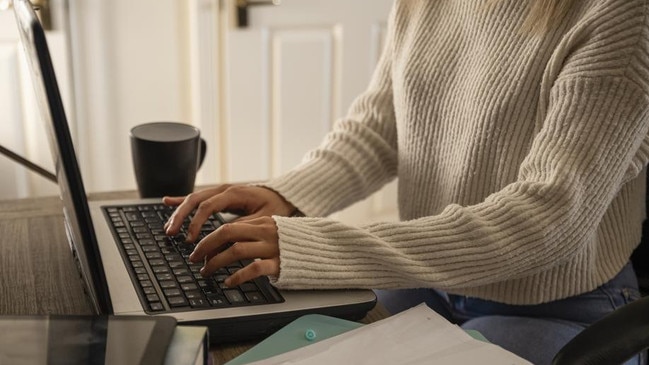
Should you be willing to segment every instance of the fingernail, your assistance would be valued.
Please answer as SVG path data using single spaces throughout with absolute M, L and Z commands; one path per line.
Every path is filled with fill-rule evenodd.
M 200 270 L 200 274 L 204 277 L 206 277 L 210 274 L 207 273 L 207 269 L 204 267 L 203 266 Z
M 195 263 L 196 262 L 200 261 L 199 260 L 196 253 L 195 252 L 194 250 L 190 255 L 189 258 L 190 261 Z

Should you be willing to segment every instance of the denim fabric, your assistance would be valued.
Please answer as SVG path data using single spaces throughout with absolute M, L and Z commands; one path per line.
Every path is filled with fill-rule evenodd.
M 618 308 L 640 297 L 636 275 L 631 264 L 627 264 L 617 276 L 593 291 L 572 297 L 537 305 L 511 305 L 469 297 L 452 295 L 432 289 L 376 290 L 379 302 L 392 314 L 402 311 L 423 302 L 453 323 L 459 324 L 462 328 L 478 330 L 490 341 L 536 364 L 550 364 L 553 357 L 563 346 L 586 327 Z M 645 364 L 644 353 L 625 363 L 630 365 Z

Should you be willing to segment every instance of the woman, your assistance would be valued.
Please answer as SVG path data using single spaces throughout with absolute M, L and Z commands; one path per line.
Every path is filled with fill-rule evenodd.
M 477 329 L 488 339 L 537 364 L 548 363 L 564 344 L 586 326 L 638 296 L 637 283 L 628 258 L 640 239 L 644 207 L 644 168 L 649 158 L 649 33 L 647 0 L 505 0 L 484 2 L 473 0 L 405 0 L 396 2 L 390 17 L 386 47 L 368 89 L 359 97 L 318 149 L 309 154 L 300 166 L 260 186 L 224 186 L 183 197 L 165 198 L 165 203 L 179 206 L 167 225 L 167 234 L 176 234 L 183 219 L 197 207 L 188 239 L 192 240 L 207 215 L 214 211 L 237 209 L 249 215 L 244 219 L 221 227 L 199 243 L 190 259 L 199 262 L 205 259 L 204 276 L 236 259 L 262 258 L 228 278 L 228 285 L 235 285 L 260 275 L 271 275 L 276 286 L 283 289 L 378 288 L 379 299 L 393 313 L 423 301 L 463 327 Z M 370 195 L 396 176 L 399 180 L 399 206 L 401 220 L 356 227 L 324 217 Z M 229 240 L 238 243 L 217 255 L 217 248 Z

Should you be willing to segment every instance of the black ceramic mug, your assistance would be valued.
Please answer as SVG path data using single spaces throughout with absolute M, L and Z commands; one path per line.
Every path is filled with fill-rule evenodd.
M 133 162 L 138 189 L 141 197 L 146 198 L 168 196 L 183 196 L 193 192 L 196 174 L 204 159 L 206 151 L 206 142 L 201 138 L 199 129 L 188 124 L 173 122 L 153 122 L 135 126 L 130 132 L 131 149 Z

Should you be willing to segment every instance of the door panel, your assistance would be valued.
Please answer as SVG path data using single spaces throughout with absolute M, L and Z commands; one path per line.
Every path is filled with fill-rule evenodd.
M 340 39 L 334 27 L 264 30 L 258 33 L 259 39 L 251 43 L 248 34 L 232 36 L 234 42 L 240 46 L 234 47 L 230 60 L 230 88 L 229 141 L 250 141 L 244 144 L 234 143 L 229 145 L 229 178 L 234 181 L 262 180 L 280 174 L 300 162 L 303 154 L 319 144 L 323 135 L 330 129 L 333 118 L 339 114 L 340 82 L 341 67 L 337 61 Z M 246 48 L 240 45 L 247 43 L 255 46 Z M 239 59 L 254 60 L 240 63 Z
M 336 37 L 336 27 L 317 29 L 303 29 L 299 28 L 276 31 L 271 36 L 271 62 L 270 79 L 271 91 L 270 95 L 271 133 L 272 147 L 269 161 L 272 167 L 270 175 L 275 176 L 298 164 L 306 151 L 318 145 L 331 126 L 332 119 L 339 115 L 337 108 L 341 85 L 335 83 L 341 73 L 340 65 L 336 63 L 336 51 L 339 47 L 340 37 Z
M 257 6 L 249 8 L 249 20 L 247 28 L 237 28 L 232 17 L 225 17 L 225 45 L 224 58 L 225 76 L 224 99 L 226 135 L 224 160 L 227 180 L 236 181 L 263 180 L 285 172 L 297 164 L 308 151 L 318 146 L 335 121 L 343 115 L 355 97 L 365 89 L 382 48 L 386 20 L 391 4 L 389 0 L 329 0 L 283 0 L 279 6 Z M 375 196 L 338 214 L 339 218 L 355 223 L 396 218 L 396 192 L 394 184 Z

